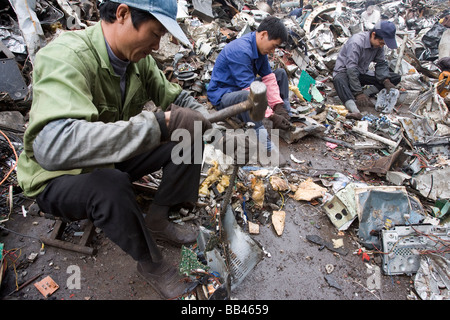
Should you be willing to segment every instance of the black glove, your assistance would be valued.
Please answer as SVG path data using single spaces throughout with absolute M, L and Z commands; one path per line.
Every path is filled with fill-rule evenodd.
M 167 110 L 171 112 L 168 127 L 168 133 L 170 138 L 172 134 L 176 129 L 188 129 L 192 139 L 194 136 L 194 122 L 201 122 L 201 131 L 202 135 L 206 130 L 213 128 L 212 127 L 211 123 L 198 111 L 188 108 L 181 107 L 171 103 Z
M 289 122 L 290 118 L 288 111 L 285 109 L 284 104 L 278 104 L 273 107 L 273 109 L 274 113 L 283 117 L 287 120 L 288 120 Z
M 389 94 L 390 90 L 391 89 L 395 88 L 395 86 L 388 78 L 383 81 L 383 84 L 386 90 L 386 93 Z
M 289 130 L 291 126 L 291 123 L 284 117 L 275 113 L 268 118 L 273 122 L 273 128 L 276 129 Z
M 366 94 L 362 93 L 356 95 L 356 104 L 359 108 L 363 107 L 367 108 L 369 107 L 374 108 L 375 106 L 370 100 L 368 96 Z

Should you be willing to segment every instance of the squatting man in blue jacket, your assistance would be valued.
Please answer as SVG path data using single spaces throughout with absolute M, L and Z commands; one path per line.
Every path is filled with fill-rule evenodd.
M 274 53 L 275 49 L 288 40 L 288 33 L 283 20 L 273 16 L 268 16 L 261 22 L 256 30 L 230 42 L 224 47 L 216 59 L 207 92 L 208 99 L 218 111 L 248 99 L 250 84 L 254 81 L 261 81 L 267 86 L 267 98 L 269 107 L 265 116 L 272 121 L 274 129 L 289 130 L 291 126 L 290 119 L 291 108 L 289 100 L 289 81 L 286 71 L 281 68 L 272 71 L 267 55 Z M 254 123 L 254 128 L 262 146 L 267 148 L 267 154 L 275 159 L 276 164 L 285 165 L 286 161 L 279 151 L 276 145 L 270 139 L 267 131 L 262 121 L 253 121 L 247 111 L 236 116 L 245 123 Z

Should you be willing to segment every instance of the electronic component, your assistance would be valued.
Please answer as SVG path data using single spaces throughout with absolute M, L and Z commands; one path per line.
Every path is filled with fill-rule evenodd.
M 382 268 L 384 273 L 388 275 L 408 274 L 409 275 L 417 272 L 420 266 L 420 261 L 421 255 L 431 252 L 441 254 L 448 259 L 450 258 L 450 227 L 436 226 L 425 224 L 416 225 L 396 226 L 388 230 L 382 230 L 381 238 L 383 249 L 383 263 Z

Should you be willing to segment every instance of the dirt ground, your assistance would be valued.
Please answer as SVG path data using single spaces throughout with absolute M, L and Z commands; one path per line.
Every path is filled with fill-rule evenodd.
M 356 235 L 357 223 L 353 223 L 349 230 L 339 233 L 318 204 L 286 198 L 284 209 L 286 213 L 285 230 L 279 237 L 270 223 L 262 226 L 259 234 L 250 236 L 264 247 L 266 254 L 240 285 L 231 292 L 231 299 L 236 300 L 407 300 L 413 297 L 413 283 L 410 276 L 386 276 L 380 271 L 381 259 L 380 255 L 371 255 L 368 263 L 357 253 L 360 246 Z M 102 231 L 97 229 L 90 245 L 98 250 L 95 255 L 83 254 L 46 245 L 42 252 L 39 237 L 49 235 L 55 224 L 54 220 L 30 213 L 25 217 L 20 213 L 13 213 L 5 225 L 10 231 L 0 230 L 0 241 L 10 253 L 6 259 L 8 266 L 0 290 L 0 299 L 7 300 L 160 300 L 160 296 L 136 273 L 136 263 L 118 247 L 103 235 Z M 312 136 L 306 136 L 296 143 L 288 144 L 280 140 L 282 153 L 289 159 L 291 154 L 307 163 L 310 172 L 341 172 L 351 175 L 358 175 L 355 166 L 349 162 L 350 156 L 333 157 L 323 140 Z M 307 240 L 307 235 L 316 235 L 329 242 L 342 238 L 347 255 L 339 254 Z M 33 284 L 49 275 L 60 288 L 46 298 Z M 164 255 L 176 264 L 180 261 L 180 249 L 161 242 L 160 246 Z M 72 232 L 82 231 L 83 222 L 71 224 Z M 306 168 L 288 159 L 290 167 L 294 169 Z M 28 259 L 32 253 L 38 254 L 32 263 Z M 17 288 L 25 283 L 24 287 Z

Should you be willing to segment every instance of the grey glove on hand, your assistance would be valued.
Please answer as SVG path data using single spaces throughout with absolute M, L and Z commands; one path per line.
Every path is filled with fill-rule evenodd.
M 289 130 L 291 126 L 290 119 L 290 117 L 286 109 L 285 109 L 283 104 L 278 104 L 273 107 L 273 109 L 274 113 L 268 118 L 273 122 L 273 129 Z
M 273 122 L 273 127 L 274 129 L 289 130 L 291 126 L 291 123 L 284 117 L 275 113 L 268 118 Z

